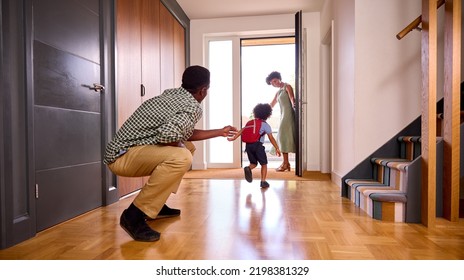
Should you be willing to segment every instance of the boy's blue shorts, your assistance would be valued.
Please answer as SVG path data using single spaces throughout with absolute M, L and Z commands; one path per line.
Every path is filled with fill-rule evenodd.
M 247 143 L 246 146 L 245 151 L 247 152 L 248 160 L 249 160 L 251 164 L 253 164 L 257 165 L 258 161 L 261 166 L 263 165 L 267 165 L 268 163 L 267 156 L 265 150 L 265 148 L 262 142 L 258 141 L 259 142 L 251 143 Z

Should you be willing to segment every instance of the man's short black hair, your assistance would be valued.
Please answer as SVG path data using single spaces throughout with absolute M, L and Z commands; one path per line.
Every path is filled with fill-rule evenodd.
M 184 72 L 182 78 L 182 84 L 181 86 L 185 89 L 191 92 L 199 89 L 202 87 L 209 86 L 210 82 L 210 71 L 206 68 L 201 66 L 195 65 L 193 66 L 187 67 Z

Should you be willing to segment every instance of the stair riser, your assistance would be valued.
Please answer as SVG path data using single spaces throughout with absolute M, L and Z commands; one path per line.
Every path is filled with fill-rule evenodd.
M 383 220 L 382 216 L 386 217 L 390 217 L 392 215 L 382 215 L 383 207 L 379 208 L 379 204 L 381 205 L 385 204 L 392 203 L 396 205 L 396 207 L 401 207 L 398 205 L 402 205 L 402 209 L 406 209 L 405 203 L 399 202 L 385 202 L 373 201 L 370 197 L 371 194 L 376 193 L 390 193 L 405 194 L 399 190 L 383 189 L 379 189 L 373 190 L 367 190 L 363 191 L 360 197 L 360 202 L 359 206 L 361 210 L 365 211 L 369 216 L 375 218 L 374 213 L 374 207 L 378 207 L 376 208 L 381 210 L 379 215 L 377 210 L 377 218 L 380 214 L 380 219 Z M 400 214 L 398 211 L 395 215 L 394 221 L 405 219 L 404 213 Z M 390 208 L 385 208 L 388 209 Z
M 418 136 L 402 136 L 398 138 L 398 140 L 400 144 L 400 157 L 408 160 L 411 161 L 417 158 L 421 153 L 421 146 L 420 137 Z
M 372 217 L 377 220 L 395 222 L 405 222 L 406 218 L 406 204 L 398 202 L 385 202 L 373 201 L 373 212 Z

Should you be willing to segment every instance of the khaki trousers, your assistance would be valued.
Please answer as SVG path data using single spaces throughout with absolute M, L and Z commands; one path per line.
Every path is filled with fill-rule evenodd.
M 150 176 L 147 182 L 133 201 L 134 205 L 151 218 L 155 218 L 171 194 L 176 192 L 185 173 L 190 169 L 192 161 L 192 155 L 195 147 L 191 142 L 186 142 L 185 147 L 178 147 L 159 145 L 151 145 L 131 147 L 124 155 L 116 159 L 116 161 L 108 165 L 109 169 L 116 175 L 127 177 L 137 177 Z

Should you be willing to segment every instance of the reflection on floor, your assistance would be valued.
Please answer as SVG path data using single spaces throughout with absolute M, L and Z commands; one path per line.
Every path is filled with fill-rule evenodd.
M 0 250 L 0 259 L 146 259 L 251 260 L 308 260 L 433 259 L 464 259 L 464 222 L 462 218 L 457 224 L 438 218 L 436 228 L 428 228 L 422 225 L 384 222 L 373 220 L 357 208 L 347 199 L 341 197 L 339 188 L 329 181 L 297 181 L 271 180 L 268 190 L 242 180 L 224 180 L 184 179 L 178 193 L 169 197 L 168 206 L 182 209 L 181 217 L 150 221 L 150 226 L 161 233 L 161 239 L 155 243 L 134 242 L 119 225 L 120 214 L 132 201 L 133 195 L 107 207 L 99 208 L 74 219 L 39 233 L 33 238 L 8 249 Z

